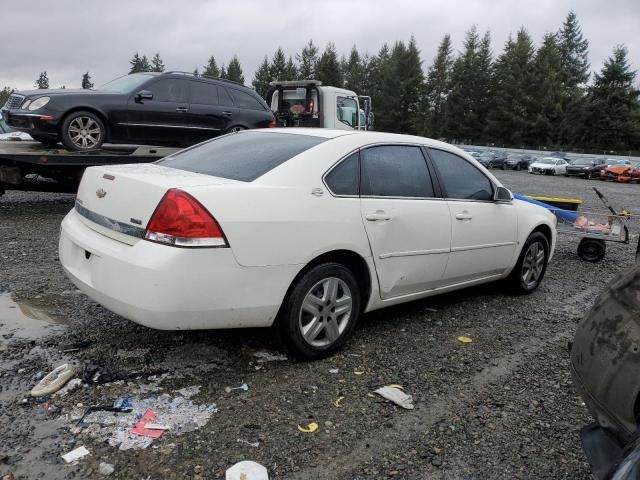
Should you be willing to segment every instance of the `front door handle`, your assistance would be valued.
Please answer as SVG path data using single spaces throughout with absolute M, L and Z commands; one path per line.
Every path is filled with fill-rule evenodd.
M 178 107 L 177 109 L 176 107 L 176 112 L 185 113 L 186 113 L 190 110 L 186 107 Z
M 378 210 L 374 213 L 368 214 L 365 215 L 366 220 L 371 221 L 385 221 L 390 220 L 390 216 L 383 211 Z
M 224 111 L 223 110 L 222 115 L 226 116 L 230 116 L 233 115 L 233 112 L 229 111 Z
M 466 212 L 462 212 L 455 215 L 455 218 L 458 220 L 464 221 L 465 220 L 472 220 L 473 217 L 467 212 L 465 211 Z

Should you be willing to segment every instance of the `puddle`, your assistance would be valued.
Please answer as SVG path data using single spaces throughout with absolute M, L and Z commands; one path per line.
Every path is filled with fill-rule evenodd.
M 41 308 L 22 302 L 19 303 L 12 300 L 10 292 L 0 293 L 0 342 L 13 338 L 36 339 L 62 330 L 64 322 L 62 316 L 49 314 Z

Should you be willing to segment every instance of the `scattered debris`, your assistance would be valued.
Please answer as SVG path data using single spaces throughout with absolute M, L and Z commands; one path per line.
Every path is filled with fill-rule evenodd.
M 107 463 L 101 462 L 99 465 L 99 473 L 104 476 L 108 476 L 112 474 L 114 472 L 114 468 L 113 465 Z
M 112 369 L 91 364 L 86 366 L 82 373 L 82 378 L 84 382 L 90 385 L 95 385 L 107 383 L 122 379 L 122 375 L 111 370 Z
M 15 479 L 14 475 L 10 472 L 9 473 L 5 475 L 0 479 L 3 480 L 15 480 Z
M 288 360 L 287 356 L 285 355 L 272 354 L 272 353 L 264 351 L 260 351 L 255 353 L 254 352 L 254 357 L 258 358 L 258 363 L 277 361 L 284 361 Z
M 131 404 L 128 397 L 123 397 L 118 399 L 113 402 L 113 407 L 119 409 L 129 409 L 131 408 Z
M 55 392 L 54 396 L 58 397 L 59 396 L 64 396 L 68 393 L 74 390 L 78 387 L 82 385 L 82 380 L 78 378 L 74 378 L 67 382 L 65 386 L 56 392 Z
M 354 372 L 353 373 L 358 376 L 362 375 L 366 372 L 358 370 L 354 370 Z
M 298 429 L 300 432 L 307 433 L 312 433 L 318 430 L 319 426 L 316 422 L 312 422 L 308 424 L 306 428 L 299 425 L 298 424 Z
M 249 388 L 248 384 L 244 383 L 243 382 L 240 386 L 236 387 L 225 387 L 225 392 L 228 393 L 232 392 L 234 390 L 240 390 L 245 392 L 249 390 Z
M 87 416 L 93 412 L 97 412 L 101 411 L 103 412 L 124 413 L 128 413 L 132 412 L 132 407 L 120 407 L 108 405 L 97 406 L 92 406 L 86 409 L 84 413 L 80 418 L 76 424 L 76 427 L 80 426 L 83 422 Z M 77 407 L 82 407 L 82 404 L 78 404 Z
M 200 393 L 201 387 L 200 385 L 197 385 L 193 386 L 187 387 L 177 390 L 176 393 L 186 398 L 190 398 Z
M 166 429 L 155 429 L 147 428 L 147 424 L 152 424 L 156 418 L 156 414 L 152 409 L 148 409 L 137 423 L 131 428 L 130 432 L 133 434 L 145 437 L 156 439 L 161 437 Z
M 375 390 L 375 393 L 403 408 L 408 409 L 412 409 L 414 408 L 412 396 L 405 393 L 399 388 L 395 388 L 391 386 L 385 386 Z
M 457 340 L 462 343 L 472 343 L 473 340 L 470 337 L 466 336 L 461 336 L 457 337 Z
M 432 307 L 427 307 L 423 310 L 426 311 L 434 313 L 437 312 L 437 309 Z
M 31 396 L 38 397 L 49 395 L 59 390 L 73 377 L 75 370 L 70 364 L 63 364 L 56 368 L 42 379 L 31 391 Z
M 336 369 L 331 369 L 330 368 L 329 373 L 334 374 L 335 374 L 339 373 L 339 369 L 335 368 Z
M 90 454 L 89 450 L 87 450 L 85 446 L 81 446 L 61 456 L 66 463 L 70 463 L 78 460 Z
M 227 468 L 225 479 L 228 480 L 269 480 L 268 472 L 266 468 L 262 465 L 252 461 L 242 461 L 237 463 L 228 469 Z
M 334 405 L 338 408 L 341 408 L 341 403 L 344 399 L 346 397 L 342 396 L 340 396 L 334 401 Z
M 237 443 L 240 443 L 248 445 L 252 447 L 257 448 L 259 447 L 260 443 L 259 441 L 254 442 L 250 442 L 246 440 L 242 439 L 237 439 Z

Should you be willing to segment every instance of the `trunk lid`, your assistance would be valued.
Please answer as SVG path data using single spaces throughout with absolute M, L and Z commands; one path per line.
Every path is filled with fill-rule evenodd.
M 79 187 L 75 207 L 83 222 L 90 228 L 104 235 L 132 246 L 143 237 L 146 227 L 158 204 L 167 191 L 172 188 L 180 188 L 210 186 L 242 182 L 150 164 L 128 164 L 124 165 L 91 167 L 86 169 Z

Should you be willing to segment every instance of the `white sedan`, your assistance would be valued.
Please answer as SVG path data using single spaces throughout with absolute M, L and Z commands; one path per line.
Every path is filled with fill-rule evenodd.
M 528 169 L 529 173 L 534 173 L 550 175 L 560 175 L 566 173 L 566 169 L 569 164 L 566 160 L 553 157 L 546 157 L 535 161 L 535 162 L 530 165 Z
M 528 293 L 536 289 L 542 280 L 556 241 L 555 217 L 542 207 L 519 201 L 473 158 L 453 146 L 426 138 L 373 132 L 355 132 L 318 129 L 268 129 L 229 134 L 182 151 L 153 164 L 88 167 L 81 182 L 75 207 L 62 222 L 59 250 L 61 263 L 71 280 L 91 298 L 112 311 L 135 322 L 157 329 L 199 329 L 274 326 L 288 349 L 301 358 L 319 358 L 337 350 L 348 340 L 361 313 L 503 278 L 514 291 Z

